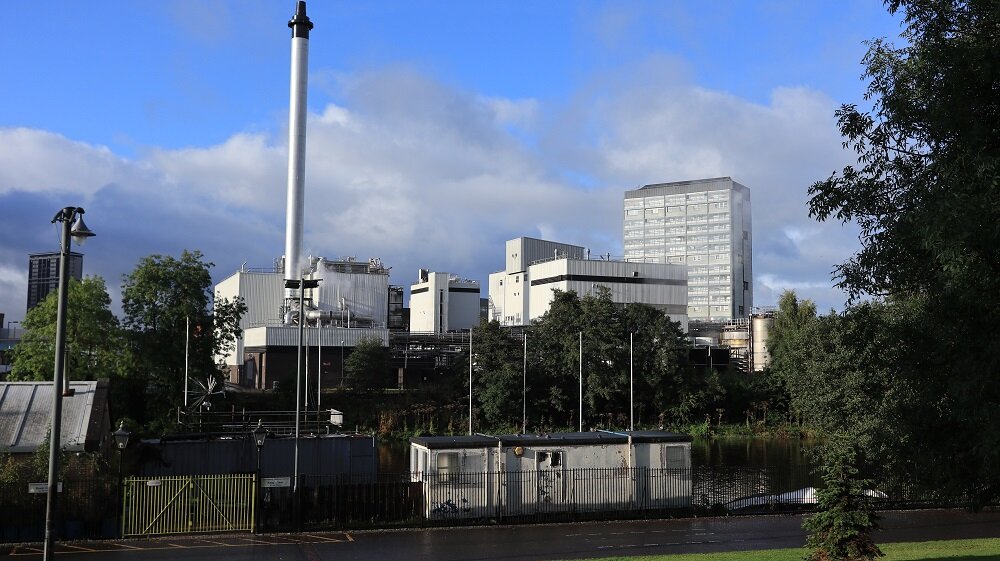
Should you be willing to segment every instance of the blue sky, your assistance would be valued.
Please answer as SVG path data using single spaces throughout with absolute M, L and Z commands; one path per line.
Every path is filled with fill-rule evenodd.
M 312 0 L 307 7 L 315 26 L 310 44 L 309 124 L 305 248 L 313 255 L 379 257 L 393 268 L 392 283 L 410 285 L 420 266 L 482 280 L 502 266 L 502 241 L 522 235 L 544 237 L 621 255 L 621 191 L 646 183 L 728 175 L 750 187 L 753 201 L 755 301 L 770 305 L 783 288 L 793 288 L 826 308 L 842 306 L 843 296 L 831 286 L 829 270 L 857 247 L 854 229 L 814 222 L 805 215 L 805 188 L 851 160 L 840 146 L 832 113 L 840 102 L 861 102 L 865 86 L 860 77 L 865 38 L 898 36 L 901 21 L 876 1 L 642 2 L 343 2 Z M 144 255 L 200 248 L 214 264 L 217 281 L 246 263 L 266 267 L 283 249 L 289 29 L 294 2 L 277 0 L 120 2 L 13 1 L 0 4 L 0 225 L 0 311 L 13 321 L 24 315 L 27 253 L 56 249 L 51 217 L 62 205 L 86 206 L 88 224 L 99 234 L 85 249 L 85 273 L 104 276 L 116 302 L 120 278 Z

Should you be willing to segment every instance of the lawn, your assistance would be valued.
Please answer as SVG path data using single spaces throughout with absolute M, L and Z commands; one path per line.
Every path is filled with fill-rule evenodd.
M 879 544 L 885 555 L 882 561 L 916 561 L 945 559 L 955 561 L 1000 561 L 1000 539 L 973 539 L 961 540 Z M 617 557 L 606 558 L 597 561 L 802 561 L 806 553 L 804 548 L 726 552 L 720 553 Z

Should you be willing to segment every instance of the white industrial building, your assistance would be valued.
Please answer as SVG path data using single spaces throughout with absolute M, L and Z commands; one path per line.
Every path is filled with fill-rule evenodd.
M 750 195 L 748 188 L 727 177 L 709 179 L 653 184 L 625 192 L 623 225 L 625 260 L 632 262 L 677 264 L 688 266 L 687 315 L 691 321 L 723 321 L 747 316 L 752 306 L 752 233 Z
M 410 286 L 410 333 L 442 333 L 472 329 L 480 323 L 480 282 L 473 280 L 463 279 L 449 273 L 441 272 L 432 272 L 426 269 L 418 269 L 418 282 Z
M 553 299 L 553 290 L 573 291 L 582 296 L 592 293 L 599 285 L 610 289 L 612 301 L 617 304 L 640 303 L 651 305 L 665 312 L 672 321 L 680 322 L 682 330 L 687 330 L 687 272 L 685 266 L 660 263 L 629 262 L 585 258 L 586 251 L 583 247 L 523 237 L 506 242 L 506 270 L 489 275 L 489 319 L 508 326 L 526 325 L 545 314 Z
M 330 348 L 334 350 L 354 347 L 364 338 L 375 338 L 388 346 L 388 270 L 377 259 L 358 261 L 353 258 L 330 260 L 320 257 L 310 257 L 305 279 L 321 280 L 317 288 L 305 290 L 304 344 L 315 349 Z M 269 349 L 297 347 L 299 335 L 297 302 L 286 301 L 284 275 L 280 268 L 267 271 L 240 270 L 217 284 L 215 290 L 217 296 L 230 299 L 240 296 L 246 301 L 247 311 L 241 321 L 242 336 L 233 352 L 216 358 L 218 362 L 225 364 L 230 374 L 230 381 L 262 389 L 271 387 L 264 374 Z M 308 370 L 317 370 L 321 376 L 329 375 L 322 364 L 313 364 Z

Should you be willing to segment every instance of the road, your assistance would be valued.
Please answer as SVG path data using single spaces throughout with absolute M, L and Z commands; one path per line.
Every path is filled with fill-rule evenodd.
M 56 551 L 60 559 L 132 561 L 200 560 L 309 561 L 338 560 L 425 561 L 526 560 L 554 560 L 636 555 L 708 552 L 796 547 L 804 544 L 805 535 L 801 528 L 802 515 L 681 519 L 671 520 L 381 531 L 182 537 L 142 540 L 60 543 Z M 882 528 L 875 537 L 879 543 L 989 537 L 1000 537 L 1000 511 L 974 513 L 952 510 L 882 512 Z M 20 545 L 8 551 L 12 558 L 28 560 L 42 557 L 38 545 Z

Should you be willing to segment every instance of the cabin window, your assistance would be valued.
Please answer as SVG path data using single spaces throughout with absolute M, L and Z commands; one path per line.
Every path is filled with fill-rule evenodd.
M 457 478 L 461 470 L 460 465 L 460 456 L 458 452 L 442 452 L 437 455 L 437 473 L 441 481 L 450 481 Z
M 684 469 L 687 467 L 686 462 L 686 457 L 685 448 L 681 446 L 669 446 L 664 448 L 664 461 L 663 466 L 667 469 Z
M 538 452 L 537 457 L 537 463 L 539 467 L 561 467 L 561 452 L 549 451 L 544 451 L 542 452 Z

